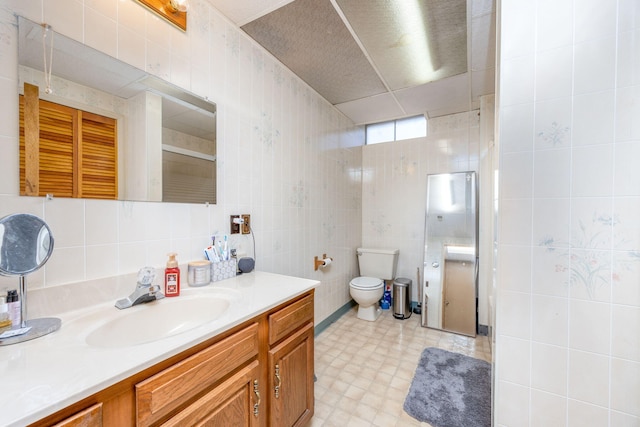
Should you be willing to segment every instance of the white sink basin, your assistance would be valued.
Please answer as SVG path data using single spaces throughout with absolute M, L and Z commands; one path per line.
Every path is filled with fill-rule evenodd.
M 123 310 L 119 310 L 114 307 L 110 308 L 107 314 L 102 316 L 97 313 L 90 314 L 90 319 L 85 318 L 84 324 L 91 323 L 86 320 L 93 320 L 100 324 L 87 334 L 85 340 L 88 345 L 96 347 L 109 348 L 124 347 L 146 343 L 162 339 L 182 333 L 219 319 L 227 313 L 233 300 L 230 296 L 211 294 L 202 294 L 184 297 L 165 298 L 161 300 L 139 305 Z

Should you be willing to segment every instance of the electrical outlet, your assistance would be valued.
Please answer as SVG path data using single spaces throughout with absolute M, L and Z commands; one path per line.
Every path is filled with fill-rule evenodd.
M 243 213 L 242 218 L 244 221 L 244 222 L 241 226 L 241 233 L 244 234 L 250 234 L 251 229 L 250 226 L 250 214 L 244 214 Z
M 240 232 L 240 224 L 235 224 L 234 221 L 235 218 L 240 218 L 240 215 L 231 215 L 230 218 L 230 234 L 239 234 Z

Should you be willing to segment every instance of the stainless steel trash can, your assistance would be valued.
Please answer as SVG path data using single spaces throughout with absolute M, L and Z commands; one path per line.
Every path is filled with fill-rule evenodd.
M 398 278 L 394 280 L 392 293 L 393 309 L 393 314 L 396 319 L 406 319 L 410 317 L 412 312 L 411 307 L 411 287 L 412 281 L 407 278 Z

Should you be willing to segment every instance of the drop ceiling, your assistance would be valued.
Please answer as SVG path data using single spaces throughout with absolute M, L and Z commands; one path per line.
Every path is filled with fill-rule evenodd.
M 221 12 L 356 124 L 363 124 L 422 114 L 433 117 L 478 109 L 480 96 L 494 93 L 495 67 L 495 0 L 208 0 Z

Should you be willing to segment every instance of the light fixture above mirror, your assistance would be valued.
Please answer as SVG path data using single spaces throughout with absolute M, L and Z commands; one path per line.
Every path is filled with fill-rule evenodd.
M 188 0 L 137 0 L 137 1 L 169 22 L 184 31 L 186 31 L 187 25 L 187 18 Z

